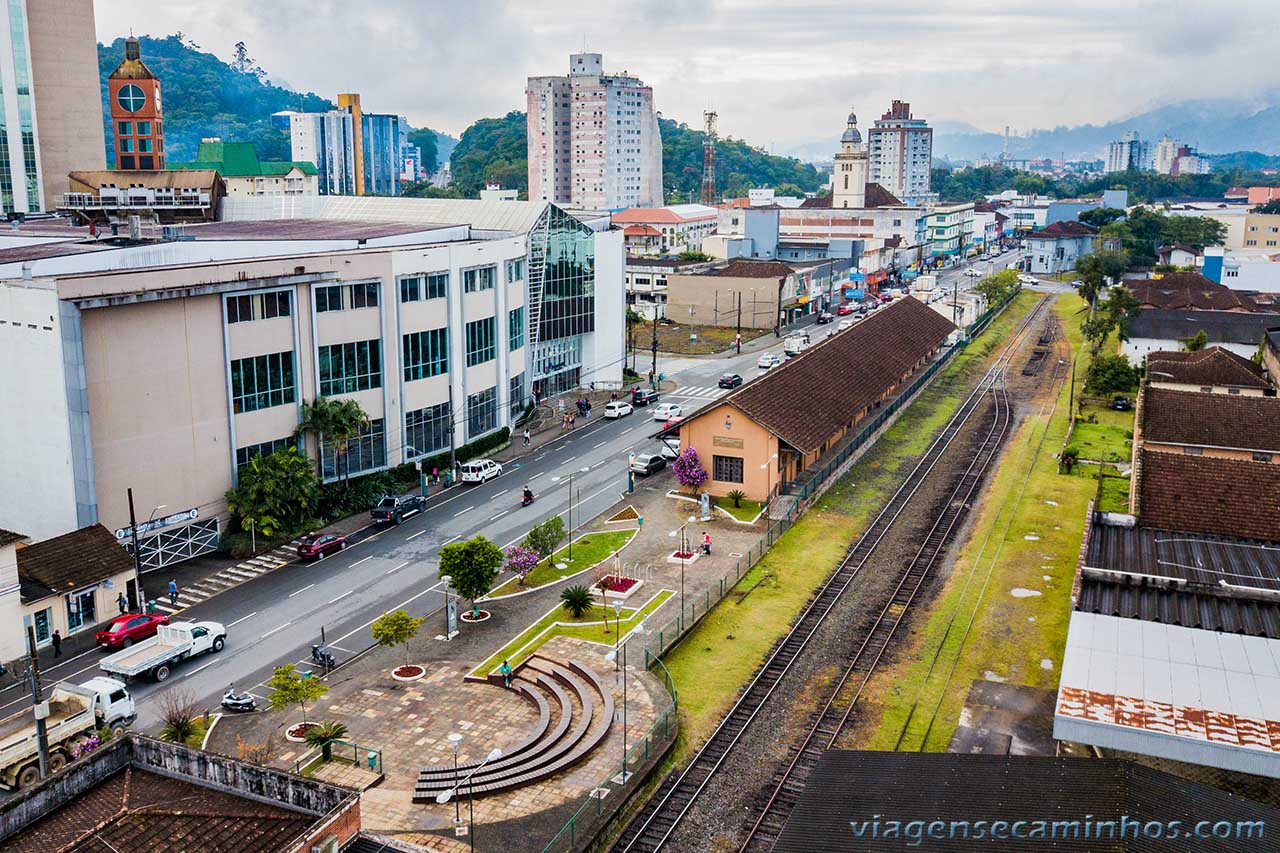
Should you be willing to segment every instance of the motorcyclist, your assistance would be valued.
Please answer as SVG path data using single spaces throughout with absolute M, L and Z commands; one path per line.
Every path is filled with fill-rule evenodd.
M 532 503 L 534 499 L 534 496 L 528 484 L 526 484 L 523 489 L 523 502 L 527 504 Z

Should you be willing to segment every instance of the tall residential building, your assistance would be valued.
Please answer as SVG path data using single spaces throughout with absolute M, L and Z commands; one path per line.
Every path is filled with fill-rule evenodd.
M 355 134 L 352 114 L 343 109 L 317 113 L 284 111 L 273 114 L 273 121 L 279 126 L 289 130 L 291 141 L 291 156 L 294 161 L 314 163 L 318 171 L 318 192 L 322 195 L 356 195 L 356 183 Z
M 832 193 L 831 208 L 860 209 L 864 207 L 869 170 L 868 152 L 856 125 L 857 121 L 855 113 L 851 112 L 848 117 L 846 129 L 841 138 L 841 150 L 835 155 L 832 179 Z
M 870 182 L 879 184 L 895 196 L 909 204 L 932 202 L 931 181 L 932 130 L 924 120 L 911 116 L 910 103 L 894 100 L 889 110 L 874 122 L 868 133 L 868 150 L 870 166 Z
M 653 104 L 653 91 L 635 76 L 605 74 L 601 53 L 571 54 L 569 76 L 528 77 L 527 89 L 529 198 L 585 209 L 618 209 L 662 206 L 662 140 Z
M 1108 144 L 1105 169 L 1107 173 L 1130 170 L 1139 171 L 1152 169 L 1152 154 L 1150 142 L 1142 141 L 1136 131 L 1129 131 L 1124 134 L 1121 139 Z
M 163 109 L 160 81 L 142 61 L 139 41 L 130 35 L 125 44 L 125 57 L 108 78 L 108 90 L 115 142 L 116 168 L 123 170 L 163 170 L 165 166 L 163 130 Z
M 39 0 L 26 3 L 33 94 L 38 125 L 37 157 L 44 204 L 30 204 L 29 209 L 54 209 L 69 188 L 68 174 L 75 170 L 105 170 L 106 162 L 97 50 L 92 0 Z M 11 20 L 7 32 L 16 33 L 11 16 L 23 6 L 21 2 L 7 3 Z M 21 93 L 5 84 L 4 93 L 12 91 L 21 99 Z M 32 134 L 36 131 L 34 115 Z M 5 115 L 13 115 L 6 107 Z
M 357 171 L 358 183 L 362 175 L 363 188 L 362 195 L 399 195 L 400 177 L 402 167 L 401 148 L 405 120 L 397 115 L 362 113 L 361 146 L 364 165 Z
M 1165 135 L 1154 145 L 1153 162 L 1154 170 L 1159 174 L 1172 175 L 1179 156 L 1179 149 L 1183 147 L 1180 142 Z

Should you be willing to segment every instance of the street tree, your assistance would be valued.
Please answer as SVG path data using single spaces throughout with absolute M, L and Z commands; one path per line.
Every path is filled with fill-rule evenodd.
M 479 617 L 479 608 L 475 600 L 488 593 L 501 568 L 504 557 L 502 550 L 487 538 L 479 535 L 469 540 L 450 544 L 441 549 L 439 559 L 441 575 L 451 577 L 453 587 L 460 596 L 471 600 L 473 617 Z
M 528 574 L 534 570 L 543 557 L 537 550 L 519 545 L 506 549 L 506 569 L 516 574 L 520 584 L 523 584 Z
M 1096 303 L 1097 298 L 1103 293 L 1108 285 L 1108 280 L 1113 283 L 1120 281 L 1125 271 L 1125 258 L 1122 252 L 1108 250 L 1100 250 L 1080 257 L 1076 263 L 1076 271 L 1083 283 L 1079 290 L 1080 294 L 1092 308 Z
M 1139 371 L 1122 355 L 1103 355 L 1093 359 L 1087 371 L 1085 383 L 1087 390 L 1096 395 L 1103 395 L 1130 390 L 1136 387 L 1139 380 Z
M 1125 211 L 1120 209 L 1100 207 L 1085 211 L 1079 214 L 1079 221 L 1096 228 L 1100 228 L 1124 217 Z
M 302 710 L 303 722 L 307 722 L 307 704 L 316 702 L 328 692 L 329 688 L 327 684 L 318 679 L 308 677 L 297 670 L 293 664 L 286 664 L 274 669 L 271 677 L 267 683 L 268 692 L 267 699 L 272 710 L 281 710 L 295 704 Z
M 370 627 L 371 634 L 379 645 L 389 648 L 403 645 L 406 665 L 410 664 L 408 644 L 418 633 L 426 617 L 412 617 L 405 609 L 398 609 L 393 611 L 387 612 L 373 621 Z
M 972 289 L 984 299 L 988 306 L 996 306 L 1019 289 L 1018 274 L 1016 270 L 1005 269 L 997 272 L 980 279 Z
M 314 516 L 319 502 L 319 491 L 315 475 L 308 460 L 303 457 L 295 447 L 288 447 L 266 456 L 258 456 L 251 459 L 249 464 L 240 468 L 236 486 L 225 494 L 229 511 L 239 518 L 241 527 L 247 530 L 251 526 L 259 534 L 268 539 L 299 528 Z
M 1254 213 L 1273 215 L 1280 214 L 1280 199 L 1275 199 L 1257 206 L 1253 210 Z
M 707 474 L 703 468 L 696 450 L 691 444 L 686 450 L 680 453 L 672 463 L 672 468 L 675 473 L 678 483 L 694 492 L 707 480 Z
M 319 472 L 323 475 L 324 441 L 329 443 L 329 450 L 336 455 L 335 467 L 345 478 L 349 473 L 349 465 L 346 460 L 350 442 L 369 429 L 370 419 L 356 400 L 331 398 L 322 396 L 309 403 L 303 403 L 300 422 L 295 430 L 295 436 L 310 434 L 315 435 L 321 444 L 321 451 L 318 455 Z
M 565 539 L 566 533 L 565 525 L 561 517 L 556 515 L 539 524 L 533 526 L 528 533 L 522 543 L 523 547 L 536 551 L 543 558 L 551 556 L 559 545 Z

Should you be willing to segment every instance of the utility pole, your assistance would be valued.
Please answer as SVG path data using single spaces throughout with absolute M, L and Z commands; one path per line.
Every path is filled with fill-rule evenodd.
M 737 353 L 741 354 L 741 338 L 742 320 L 741 291 L 739 290 L 737 294 L 737 326 L 736 341 Z
M 655 302 L 654 313 L 652 327 L 652 339 L 651 343 L 652 361 L 650 376 L 651 383 L 656 391 L 657 381 L 657 372 L 656 368 L 658 348 L 657 329 L 658 322 L 657 303 Z
M 689 309 L 690 321 L 690 341 L 695 343 L 697 338 L 694 325 L 695 307 L 691 305 Z
M 456 454 L 454 400 L 452 386 L 452 379 L 450 378 L 448 389 L 449 429 L 450 455 L 449 479 L 451 486 L 456 472 Z
M 43 706 L 42 691 L 34 625 L 27 625 L 27 633 L 29 656 L 29 673 L 32 702 L 36 724 L 39 772 L 42 780 L 48 778 L 48 744 L 45 719 L 48 714 L 48 708 Z
M 146 610 L 145 600 L 146 602 L 141 576 L 142 572 L 135 509 L 132 490 L 130 486 L 127 491 L 130 522 L 131 540 L 135 572 L 135 588 L 138 599 L 138 607 L 141 612 Z

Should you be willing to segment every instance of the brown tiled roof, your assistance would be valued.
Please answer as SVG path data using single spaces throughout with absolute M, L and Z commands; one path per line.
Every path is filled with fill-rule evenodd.
M 1166 381 L 1201 386 L 1230 386 L 1266 389 L 1271 387 L 1264 369 L 1250 360 L 1218 346 L 1213 346 L 1197 352 L 1180 352 L 1162 351 L 1149 353 L 1146 358 L 1147 377 L 1157 382 Z
M 813 451 L 850 424 L 909 373 L 918 362 L 943 343 L 955 327 L 939 313 L 910 297 L 894 302 L 841 333 L 827 339 L 721 399 L 805 454 Z
M 1280 465 L 1148 450 L 1141 451 L 1139 490 L 1139 519 L 1143 526 L 1269 541 L 1280 541 Z
M 19 574 L 55 592 L 67 592 L 133 569 L 133 559 L 126 550 L 102 524 L 95 524 L 69 533 L 20 548 L 17 553 Z
M 803 200 L 800 206 L 803 209 L 816 209 L 831 208 L 832 204 L 831 202 L 832 196 L 829 195 L 807 198 Z
M 1087 224 L 1074 220 L 1060 220 L 1038 231 L 1033 232 L 1027 235 L 1027 239 L 1041 239 L 1074 238 L 1090 236 L 1094 236 L 1099 232 Z
M 726 277 L 751 278 L 770 278 L 781 279 L 792 274 L 792 268 L 778 261 L 766 260 L 755 260 L 739 258 L 729 261 L 726 265 L 706 270 L 703 275 Z
M 1193 247 L 1182 243 L 1176 243 L 1174 244 L 1167 244 L 1160 247 L 1156 250 L 1158 254 L 1171 253 L 1172 251 L 1179 250 L 1198 256 L 1202 253 Z
M 24 539 L 29 538 L 22 534 L 0 528 L 0 547 L 24 540 Z
M 1142 434 L 1145 441 L 1152 442 L 1273 452 L 1280 452 L 1280 398 L 1218 394 L 1151 388 L 1145 389 L 1142 401 Z M 1280 481 L 1280 465 L 1274 469 L 1275 477 Z
M 316 820 L 309 815 L 135 768 L 128 767 L 0 843 L 0 853 L 51 853 L 68 850 L 77 853 L 169 853 L 173 851 L 200 851 L 208 853 L 266 853 L 288 849 Z
M 1128 286 L 1133 287 L 1133 281 L 1141 282 L 1158 282 L 1163 286 L 1171 288 L 1186 287 L 1201 289 L 1220 289 L 1225 290 L 1230 289 L 1198 272 L 1190 271 L 1172 271 L 1174 272 L 1155 273 L 1156 278 L 1131 280 L 1127 278 L 1124 283 Z
M 1175 283 L 1166 283 L 1165 279 L 1132 279 L 1124 281 L 1125 286 L 1132 292 L 1140 307 L 1173 310 L 1210 310 L 1248 312 L 1257 312 L 1264 309 L 1249 297 L 1205 279 L 1205 286 L 1188 286 Z M 1199 276 L 1195 272 L 1178 275 Z

